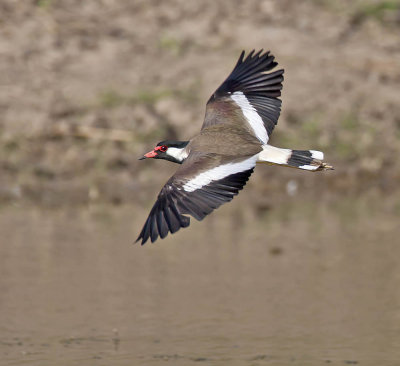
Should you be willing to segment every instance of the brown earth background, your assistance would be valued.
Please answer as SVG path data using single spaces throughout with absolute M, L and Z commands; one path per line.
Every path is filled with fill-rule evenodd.
M 301 149 L 310 148 L 324 150 L 327 161 L 335 166 L 335 172 L 315 174 L 273 167 L 260 167 L 249 184 L 251 197 L 256 205 L 270 205 L 274 197 L 281 195 L 285 200 L 287 183 L 292 179 L 303 195 L 359 195 L 365 191 L 388 195 L 397 190 L 400 177 L 400 107 L 399 98 L 400 76 L 400 14 L 397 1 L 340 1 L 320 0 L 298 1 L 111 1 L 2 1 L 0 7 L 0 204 L 30 203 L 47 206 L 84 205 L 91 202 L 124 203 L 139 202 L 149 207 L 156 193 L 175 167 L 166 162 L 140 162 L 136 159 L 164 138 L 188 139 L 199 130 L 204 114 L 206 100 L 232 69 L 241 50 L 270 49 L 285 72 L 282 115 L 271 141 L 272 145 Z

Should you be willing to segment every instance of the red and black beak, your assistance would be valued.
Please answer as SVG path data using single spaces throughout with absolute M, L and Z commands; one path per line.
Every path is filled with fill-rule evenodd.
M 148 158 L 153 158 L 157 156 L 158 154 L 156 150 L 155 149 L 145 154 L 137 160 L 142 160 Z
M 141 160 L 148 158 L 153 158 L 157 157 L 160 153 L 167 151 L 166 150 L 165 146 L 156 146 L 153 150 L 143 155 L 145 156 L 142 157 L 138 159 Z M 162 149 L 165 148 L 164 150 Z

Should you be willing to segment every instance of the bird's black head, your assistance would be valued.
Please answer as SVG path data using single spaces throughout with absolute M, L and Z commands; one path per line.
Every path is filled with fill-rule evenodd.
M 158 143 L 155 148 L 151 151 L 147 153 L 142 157 L 138 160 L 146 159 L 144 158 L 165 159 L 177 163 L 181 164 L 186 158 L 188 154 L 186 147 L 190 141 L 176 141 L 166 140 Z

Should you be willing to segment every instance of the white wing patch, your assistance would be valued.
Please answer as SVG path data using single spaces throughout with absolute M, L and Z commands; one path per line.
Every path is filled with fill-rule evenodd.
M 228 176 L 238 173 L 246 171 L 255 167 L 257 159 L 257 155 L 239 162 L 224 164 L 203 172 L 199 174 L 187 182 L 183 185 L 183 189 L 187 192 L 192 192 L 205 186 L 214 181 L 220 180 Z
M 241 108 L 243 114 L 247 120 L 254 132 L 256 136 L 262 143 L 266 144 L 269 138 L 264 123 L 262 119 L 255 109 L 246 97 L 242 92 L 238 91 L 239 92 L 234 92 L 231 96 L 232 100 Z

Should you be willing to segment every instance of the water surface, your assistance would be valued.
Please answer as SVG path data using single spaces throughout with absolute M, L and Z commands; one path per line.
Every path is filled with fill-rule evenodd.
M 239 203 L 222 209 L 211 217 L 163 241 L 141 247 L 132 244 L 147 211 L 136 207 L 94 207 L 85 209 L 43 210 L 32 208 L 4 208 L 0 213 L 0 365 L 159 365 L 167 363 L 174 365 L 204 364 L 209 365 L 400 365 L 400 359 L 400 233 L 399 216 L 395 206 L 381 204 L 379 199 L 354 201 L 343 199 L 324 203 L 290 202 L 266 211 L 254 213 L 245 208 L 239 198 Z

